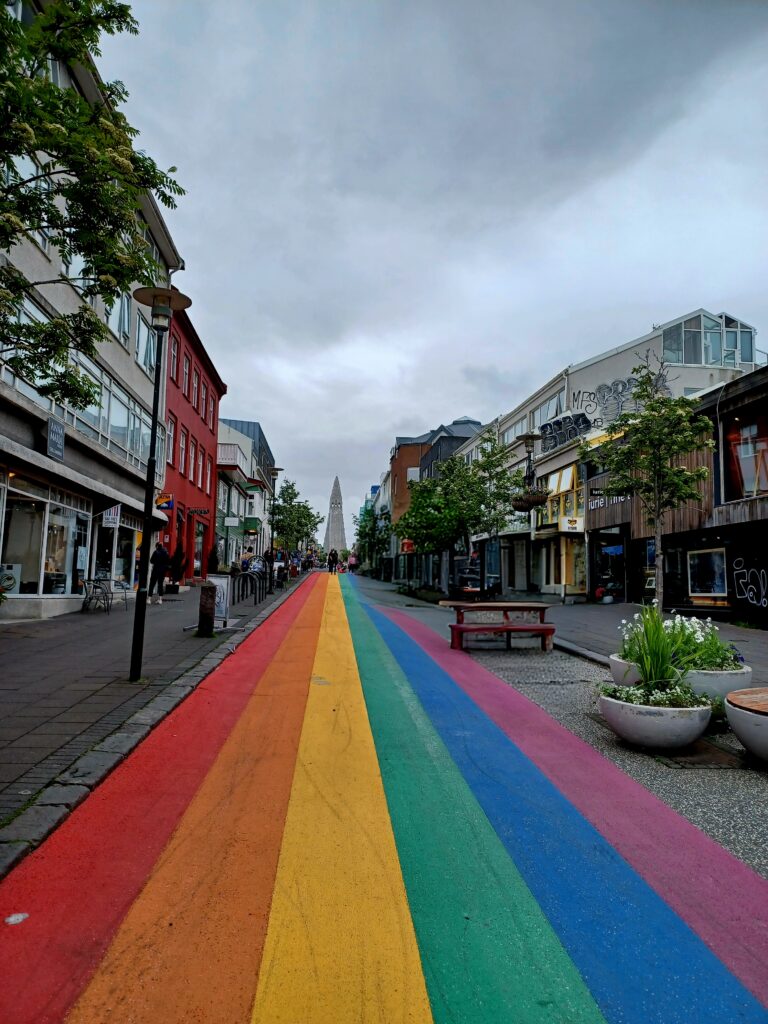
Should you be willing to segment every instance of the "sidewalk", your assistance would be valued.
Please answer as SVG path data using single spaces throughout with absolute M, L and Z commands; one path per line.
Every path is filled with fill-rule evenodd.
M 165 701 L 165 714 L 204 677 L 262 620 L 292 592 L 293 588 L 273 594 L 254 607 L 252 598 L 233 607 L 229 627 L 207 641 L 194 636 L 198 618 L 199 589 L 165 598 L 162 606 L 148 605 L 147 610 L 142 679 L 135 683 L 127 682 L 135 607 L 130 601 L 126 612 L 122 598 L 115 599 L 109 616 L 100 609 L 42 621 L 0 622 L 0 649 L 3 666 L 0 678 L 0 823 L 8 820 L 85 753 L 100 745 L 101 762 L 108 771 L 125 753 L 107 739 L 156 699 Z M 129 731 L 138 742 L 149 731 L 153 722 L 138 722 Z

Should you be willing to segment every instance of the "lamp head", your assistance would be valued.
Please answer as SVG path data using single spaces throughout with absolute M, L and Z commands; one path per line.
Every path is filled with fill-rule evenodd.
M 152 328 L 159 333 L 167 332 L 174 311 L 186 309 L 192 304 L 191 299 L 176 289 L 154 286 L 149 287 L 141 287 L 134 290 L 133 297 L 138 303 L 151 307 L 151 318 Z

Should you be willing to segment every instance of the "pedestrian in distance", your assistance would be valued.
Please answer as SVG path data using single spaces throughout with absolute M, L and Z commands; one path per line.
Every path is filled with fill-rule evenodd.
M 157 542 L 154 551 L 151 556 L 150 561 L 152 567 L 151 572 L 148 591 L 149 603 L 162 604 L 162 600 L 164 592 L 164 579 L 167 573 L 170 563 L 170 555 L 161 542 Z M 152 596 L 155 586 L 157 586 L 158 595 L 154 602 Z
M 334 547 L 328 554 L 328 571 L 333 574 L 337 573 L 336 572 L 339 558 L 338 553 Z
M 241 569 L 243 573 L 249 571 L 251 561 L 254 557 L 253 547 L 249 546 L 246 550 L 241 562 Z

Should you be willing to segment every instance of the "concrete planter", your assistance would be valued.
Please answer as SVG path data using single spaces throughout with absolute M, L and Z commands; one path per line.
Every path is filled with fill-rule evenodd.
M 631 686 L 641 682 L 641 677 L 638 668 L 634 663 L 624 660 L 616 654 L 609 655 L 609 660 L 612 677 L 615 684 L 621 686 Z
M 745 666 L 739 669 L 710 671 L 700 670 L 691 670 L 686 673 L 683 681 L 691 687 L 696 694 L 706 694 L 711 697 L 718 696 L 724 699 L 728 693 L 735 690 L 752 688 L 752 667 Z
M 673 748 L 684 747 L 698 739 L 705 732 L 711 713 L 711 708 L 667 708 L 628 704 L 606 696 L 599 696 L 599 709 L 604 719 L 617 735 L 630 743 L 655 748 Z
M 749 753 L 763 760 L 768 761 L 768 715 L 736 707 L 726 700 L 725 709 L 729 724 L 734 733 Z

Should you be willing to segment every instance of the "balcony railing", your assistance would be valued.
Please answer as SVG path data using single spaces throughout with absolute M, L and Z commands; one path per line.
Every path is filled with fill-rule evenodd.
M 249 468 L 249 460 L 238 444 L 229 443 L 219 443 L 217 458 L 218 466 L 223 469 L 235 468 L 241 472 L 244 478 L 248 478 Z

